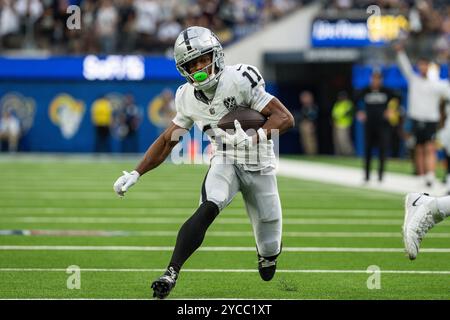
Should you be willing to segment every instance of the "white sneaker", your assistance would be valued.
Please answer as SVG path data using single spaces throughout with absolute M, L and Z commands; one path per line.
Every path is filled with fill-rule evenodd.
M 437 207 L 437 203 L 436 198 L 432 197 L 424 193 L 408 193 L 405 198 L 405 214 L 403 228 L 403 239 L 406 252 L 411 260 L 414 260 L 417 256 L 420 247 L 420 243 L 427 232 L 430 229 L 437 223 L 443 220 L 443 217 L 441 216 Z

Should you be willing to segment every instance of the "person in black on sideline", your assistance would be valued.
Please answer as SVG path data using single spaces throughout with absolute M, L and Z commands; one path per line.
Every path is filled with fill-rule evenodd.
M 357 113 L 357 119 L 365 124 L 365 180 L 367 183 L 370 179 L 371 160 L 373 148 L 378 146 L 379 154 L 378 181 L 382 182 L 385 164 L 386 155 L 389 145 L 389 140 L 391 129 L 388 121 L 389 115 L 388 103 L 392 98 L 396 97 L 391 90 L 383 86 L 383 78 L 380 71 L 374 71 L 371 77 L 371 81 L 369 86 L 361 90 L 355 97 L 355 106 L 360 102 L 361 107 Z

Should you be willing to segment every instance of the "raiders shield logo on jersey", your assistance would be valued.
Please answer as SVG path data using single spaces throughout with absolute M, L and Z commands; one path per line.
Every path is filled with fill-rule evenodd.
M 236 100 L 234 96 L 230 97 L 228 97 L 223 100 L 223 102 L 226 108 L 230 111 L 231 111 L 237 108 L 237 104 Z

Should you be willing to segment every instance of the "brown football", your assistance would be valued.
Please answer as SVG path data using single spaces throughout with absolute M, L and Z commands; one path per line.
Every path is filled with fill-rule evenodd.
M 235 119 L 239 121 L 243 130 L 246 131 L 250 129 L 258 130 L 259 128 L 263 126 L 267 119 L 264 115 L 257 111 L 248 107 L 238 106 L 235 110 L 231 111 L 220 119 L 217 126 L 223 130 L 234 130 L 235 128 L 234 123 Z

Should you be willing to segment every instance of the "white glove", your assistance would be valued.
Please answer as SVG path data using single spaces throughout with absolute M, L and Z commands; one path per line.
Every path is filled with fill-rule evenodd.
M 236 129 L 234 134 L 230 134 L 223 130 L 219 128 L 216 133 L 221 137 L 223 143 L 227 144 L 232 145 L 236 148 L 241 148 L 247 145 L 250 147 L 254 146 L 255 144 L 252 136 L 247 135 L 247 133 L 243 130 L 239 121 L 235 119 L 234 123 Z M 267 142 L 267 136 L 265 133 L 264 129 L 260 128 L 256 131 L 259 137 L 258 143 Z
M 218 129 L 218 134 L 221 138 L 222 142 L 228 145 L 231 145 L 236 148 L 241 148 L 245 146 L 246 145 L 251 146 L 253 143 L 253 138 L 247 135 L 246 133 L 242 128 L 238 120 L 235 120 L 234 123 L 236 129 L 234 134 L 230 134 L 225 131 L 221 129 Z
M 262 144 L 266 143 L 268 139 L 267 140 L 267 136 L 263 128 L 259 128 L 257 131 L 258 137 L 259 135 L 258 143 L 262 145 Z
M 113 186 L 114 191 L 121 197 L 123 197 L 126 191 L 137 182 L 140 176 L 140 174 L 135 170 L 129 173 L 125 171 L 123 171 L 123 175 L 117 179 Z

